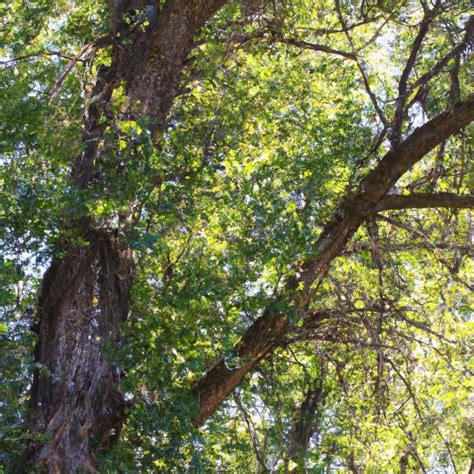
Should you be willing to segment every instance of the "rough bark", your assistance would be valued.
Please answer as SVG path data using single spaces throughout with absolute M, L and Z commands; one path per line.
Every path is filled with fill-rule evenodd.
M 132 251 L 127 248 L 126 238 L 114 227 L 98 229 L 91 216 L 75 216 L 75 209 L 71 209 L 72 222 L 67 222 L 87 244 L 80 246 L 63 243 L 57 246 L 55 258 L 44 276 L 38 303 L 35 327 L 38 337 L 35 353 L 35 368 L 31 394 L 30 428 L 34 435 L 28 455 L 28 467 L 48 470 L 55 473 L 96 470 L 95 453 L 107 451 L 115 443 L 126 418 L 128 405 L 120 388 L 121 373 L 111 364 L 107 353 L 109 348 L 115 348 L 119 342 L 120 324 L 127 319 L 129 308 L 129 295 L 134 273 Z M 107 177 L 100 173 L 105 128 L 114 89 L 125 81 L 130 98 L 130 114 L 146 116 L 153 124 L 155 134 L 164 128 L 165 121 L 174 99 L 182 70 L 196 32 L 225 1 L 221 0 L 210 1 L 168 0 L 158 12 L 158 4 L 148 30 L 134 32 L 123 19 L 127 12 L 138 7 L 140 2 L 119 0 L 109 2 L 112 9 L 111 37 L 127 39 L 127 46 L 114 41 L 111 66 L 99 66 L 95 84 L 89 98 L 83 121 L 82 151 L 72 162 L 71 187 L 83 193 L 100 183 L 104 190 L 108 189 Z
M 32 446 L 30 461 L 36 468 L 46 463 L 50 472 L 73 472 L 79 468 L 95 471 L 94 461 L 90 454 L 91 450 L 104 451 L 114 443 L 120 433 L 123 422 L 127 415 L 127 404 L 120 389 L 120 374 L 110 363 L 106 355 L 108 345 L 116 345 L 119 335 L 119 325 L 127 318 L 129 293 L 133 275 L 133 268 L 130 251 L 119 251 L 116 238 L 113 234 L 90 233 L 87 238 L 91 245 L 71 249 L 65 257 L 54 261 L 44 276 L 38 307 L 38 340 L 35 352 L 36 365 L 31 393 L 32 430 L 48 437 L 46 445 L 39 443 Z
M 375 168 L 362 180 L 356 192 L 350 194 L 343 199 L 333 220 L 324 230 L 314 245 L 313 256 L 301 265 L 296 265 L 299 269 L 299 277 L 287 279 L 286 293 L 300 317 L 304 318 L 308 312 L 308 308 L 318 285 L 327 272 L 330 264 L 343 250 L 346 244 L 361 224 L 375 213 L 379 204 L 400 177 L 418 161 L 442 142 L 474 120 L 474 96 L 443 112 L 416 130 L 405 140 L 396 147 L 388 152 Z M 224 360 L 218 363 L 196 385 L 195 390 L 200 406 L 200 412 L 194 420 L 194 426 L 201 426 L 240 381 L 249 372 L 264 358 L 273 351 L 288 327 L 288 315 L 283 311 L 267 311 L 249 327 L 236 350 L 247 358 L 242 366 L 236 369 L 226 368 Z M 302 290 L 296 291 L 301 286 Z
M 129 61 L 124 62 L 123 69 L 123 74 L 128 85 L 127 89 L 133 106 L 141 113 L 153 118 L 155 122 L 155 130 L 161 130 L 170 108 L 175 98 L 183 65 L 192 46 L 193 39 L 196 33 L 211 16 L 224 4 L 226 0 L 175 0 L 166 2 L 160 14 L 145 36 L 139 38 Z

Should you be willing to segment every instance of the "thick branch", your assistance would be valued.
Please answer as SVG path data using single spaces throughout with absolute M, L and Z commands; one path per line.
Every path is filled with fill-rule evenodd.
M 128 89 L 132 102 L 141 113 L 155 118 L 157 130 L 161 130 L 177 92 L 178 84 L 185 61 L 193 45 L 193 39 L 197 32 L 225 2 L 225 0 L 167 0 L 155 22 L 150 25 L 144 37 L 138 39 L 128 55 L 129 63 L 125 62 L 123 66 L 123 74 L 128 84 Z
M 414 250 L 442 250 L 455 251 L 463 253 L 470 252 L 474 252 L 474 246 L 470 245 L 465 245 L 454 243 L 441 243 L 433 244 L 408 242 L 410 243 L 392 243 L 381 246 L 381 251 L 386 253 L 395 252 L 404 252 Z M 372 243 L 368 242 L 362 242 L 354 245 L 354 246 L 343 251 L 340 255 L 351 255 L 363 251 L 370 251 Z
M 342 251 L 346 243 L 362 223 L 375 213 L 376 208 L 398 179 L 412 166 L 443 141 L 474 120 L 474 96 L 467 100 L 442 113 L 416 130 L 405 141 L 385 155 L 379 164 L 363 179 L 357 192 L 349 195 L 343 200 L 333 221 L 323 232 L 315 244 L 312 252 L 314 256 L 299 266 L 300 274 L 298 278 L 289 278 L 286 283 L 285 293 L 286 303 L 293 306 L 299 316 L 304 317 L 308 314 L 308 308 L 317 286 L 328 270 L 330 264 Z M 246 332 L 236 350 L 243 363 L 239 368 L 228 368 L 224 359 L 215 366 L 199 381 L 194 390 L 200 404 L 200 411 L 198 416 L 193 422 L 195 426 L 201 426 L 240 381 L 249 372 L 264 358 L 270 354 L 285 335 L 289 326 L 287 312 L 278 309 L 279 305 L 274 305 L 264 312 Z
M 289 329 L 288 316 L 269 307 L 260 318 L 256 320 L 243 336 L 235 351 L 242 363 L 239 368 L 231 368 L 227 366 L 226 361 L 222 360 L 214 366 L 196 386 L 194 392 L 199 399 L 200 409 L 198 417 L 192 421 L 195 427 L 201 426 L 227 396 L 238 384 L 246 374 L 253 370 L 260 361 L 273 351 L 279 341 Z
M 441 192 L 439 193 L 415 193 L 407 195 L 388 195 L 375 207 L 375 211 L 378 212 L 388 210 L 396 210 L 414 208 L 461 208 L 474 209 L 474 196 L 466 195 L 460 195 L 452 193 Z
M 326 273 L 328 264 L 336 257 L 361 223 L 376 212 L 376 208 L 388 192 L 403 174 L 428 153 L 450 136 L 474 120 L 474 96 L 471 96 L 466 102 L 462 102 L 442 113 L 416 130 L 404 141 L 400 145 L 388 152 L 380 162 L 361 182 L 357 192 L 349 195 L 342 201 L 333 223 L 325 229 L 316 243 L 313 251 L 316 256 L 304 264 L 304 270 L 300 280 L 304 283 L 307 301 L 312 297 L 314 287 Z

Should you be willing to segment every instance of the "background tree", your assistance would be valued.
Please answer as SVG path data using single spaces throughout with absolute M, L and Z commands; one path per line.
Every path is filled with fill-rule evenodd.
M 238 2 L 169 0 L 164 2 L 11 2 L 2 9 L 2 194 L 4 255 L 0 272 L 5 291 L 2 331 L 4 359 L 2 363 L 5 464 L 14 465 L 21 450 L 32 467 L 68 472 L 78 469 L 249 470 L 360 469 L 390 470 L 447 466 L 457 472 L 468 465 L 467 371 L 467 328 L 472 230 L 468 208 L 473 208 L 467 127 L 474 117 L 473 100 L 467 90 L 473 23 L 468 17 L 468 2 L 319 2 Z

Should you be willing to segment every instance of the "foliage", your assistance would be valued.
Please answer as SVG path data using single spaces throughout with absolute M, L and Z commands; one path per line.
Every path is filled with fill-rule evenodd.
M 330 310 L 332 315 L 310 334 L 304 331 L 298 315 L 291 316 L 296 331 L 240 385 L 201 430 L 190 423 L 198 408 L 191 388 L 207 370 L 222 358 L 231 369 L 242 363 L 234 349 L 242 335 L 282 290 L 284 281 L 313 250 L 313 244 L 347 192 L 351 192 L 390 147 L 383 124 L 363 81 L 368 83 L 385 117 L 393 116 L 399 81 L 424 11 L 419 2 L 341 2 L 341 12 L 351 26 L 349 40 L 332 1 L 258 2 L 231 2 L 202 29 L 160 145 L 154 146 L 148 121 L 122 114 L 128 97 L 124 86 L 115 90 L 106 130 L 105 153 L 98 180 L 86 192 L 72 188 L 69 179 L 71 160 L 80 151 L 83 105 L 99 65 L 110 62 L 110 48 L 93 49 L 68 68 L 83 46 L 108 33 L 109 12 L 96 2 L 14 0 L 1 7 L 0 72 L 1 241 L 0 406 L 0 464 L 13 465 L 30 435 L 23 427 L 28 415 L 27 395 L 32 371 L 33 310 L 40 277 L 58 241 L 71 240 L 86 246 L 65 223 L 82 215 L 93 215 L 96 226 L 112 228 L 132 205 L 135 219 L 121 227 L 134 249 L 137 266 L 130 319 L 124 324 L 121 346 L 109 348 L 110 358 L 124 376 L 123 389 L 134 404 L 118 445 L 100 460 L 103 471 L 254 472 L 300 469 L 287 456 L 293 422 L 307 390 L 321 379 L 322 394 L 315 416 L 305 462 L 311 472 L 334 472 L 354 463 L 370 472 L 398 472 L 402 456 L 407 455 L 409 468 L 435 472 L 465 471 L 470 463 L 472 421 L 468 401 L 471 385 L 469 365 L 472 260 L 472 216 L 464 209 L 419 209 L 385 212 L 359 230 L 333 264 L 311 303 L 311 310 Z M 469 172 L 470 135 L 468 130 L 454 136 L 418 163 L 397 183 L 395 191 L 472 193 Z M 448 2 L 427 35 L 412 83 L 462 39 L 468 2 Z M 429 84 L 429 96 L 412 107 L 402 136 L 441 111 L 452 96 L 453 58 Z M 357 61 L 281 41 L 290 37 L 357 54 Z M 467 50 L 460 55 L 459 93 L 466 96 L 470 65 Z

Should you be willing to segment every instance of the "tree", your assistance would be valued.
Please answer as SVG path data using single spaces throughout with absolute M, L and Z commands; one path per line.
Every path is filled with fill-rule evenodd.
M 278 462 L 304 470 L 311 440 L 321 434 L 320 457 L 313 463 L 343 463 L 355 473 L 368 457 L 377 465 L 377 455 L 365 455 L 353 440 L 356 427 L 346 418 L 352 392 L 364 394 L 365 405 L 353 417 L 371 414 L 382 431 L 401 430 L 408 441 L 397 459 L 398 466 L 425 465 L 418 444 L 443 433 L 436 423 L 430 432 L 423 400 L 436 400 L 449 410 L 453 392 L 423 396 L 415 367 L 424 365 L 407 359 L 419 331 L 458 342 L 457 352 L 447 355 L 433 341 L 428 366 L 450 364 L 456 380 L 461 379 L 464 337 L 463 314 L 469 303 L 465 290 L 471 226 L 467 209 L 473 207 L 466 128 L 474 118 L 473 98 L 465 92 L 474 24 L 463 2 L 321 2 L 241 2 L 172 0 L 153 2 L 117 1 L 97 5 L 93 2 L 12 2 L 4 8 L 2 132 L 4 232 L 5 330 L 6 354 L 26 354 L 32 343 L 27 326 L 37 335 L 32 363 L 19 356 L 20 380 L 5 372 L 8 426 L 3 443 L 11 450 L 19 431 L 28 465 L 56 472 L 139 466 L 171 469 L 184 463 L 189 470 L 204 468 L 208 454 L 192 456 L 189 446 L 223 430 L 209 421 L 204 435 L 191 428 L 201 428 L 231 394 L 249 432 L 258 469 L 278 469 Z M 408 393 L 416 416 L 427 431 L 417 437 L 412 413 L 402 411 L 398 429 L 386 420 L 388 407 L 403 402 L 397 383 Z M 274 386 L 285 407 L 261 395 L 260 402 L 239 386 L 256 370 L 261 371 L 258 391 Z M 447 273 L 448 289 L 430 285 L 429 268 L 412 256 L 428 253 Z M 304 395 L 295 401 L 282 387 L 288 350 L 301 367 L 292 384 Z M 268 426 L 253 426 L 260 404 L 282 422 L 272 435 Z M 418 320 L 422 288 L 437 304 L 429 308 L 428 323 Z M 32 369 L 29 407 L 18 405 L 11 393 L 24 393 Z M 335 437 L 325 425 L 328 407 L 334 411 L 341 434 Z M 363 374 L 369 359 L 376 361 L 371 397 Z M 453 466 L 466 455 L 445 444 Z M 47 268 L 37 288 L 31 275 L 38 275 L 42 260 Z M 147 441 L 136 447 L 146 419 Z M 236 460 L 221 464 L 233 470 L 244 460 Z M 451 325 L 438 328 L 447 312 Z M 230 418 L 232 410 L 223 406 L 222 416 Z M 449 419 L 459 421 L 462 414 L 452 412 Z M 350 348 L 351 330 L 359 332 Z M 371 425 L 360 432 L 373 437 Z M 411 240 L 392 242 L 407 233 Z M 465 404 L 465 392 L 456 399 Z

